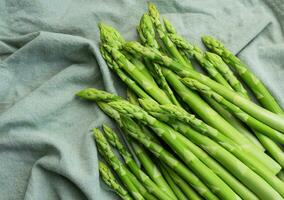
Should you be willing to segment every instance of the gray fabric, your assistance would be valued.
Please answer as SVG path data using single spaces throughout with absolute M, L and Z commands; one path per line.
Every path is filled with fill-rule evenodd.
M 0 5 L 0 199 L 7 200 L 24 199 L 28 200 L 73 199 L 117 199 L 114 195 L 102 186 L 99 180 L 96 149 L 91 134 L 91 129 L 109 119 L 92 103 L 79 100 L 74 97 L 75 92 L 87 87 L 95 87 L 123 94 L 124 86 L 116 76 L 111 74 L 101 57 L 98 50 L 99 37 L 97 23 L 103 21 L 117 28 L 128 40 L 136 38 L 135 27 L 142 13 L 146 11 L 146 1 L 116 0 L 93 1 L 65 0 L 29 0 L 1 0 Z M 155 1 L 161 13 L 173 23 L 179 32 L 194 43 L 200 43 L 200 35 L 210 34 L 222 40 L 234 52 L 238 54 L 265 83 L 281 103 L 284 106 L 284 47 L 283 43 L 284 15 L 284 4 L 279 0 L 271 0 L 263 1 L 253 0 L 247 1 L 243 0 L 235 1 L 200 0 L 176 1 Z

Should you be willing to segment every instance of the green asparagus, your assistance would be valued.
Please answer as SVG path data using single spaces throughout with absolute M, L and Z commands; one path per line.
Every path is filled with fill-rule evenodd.
M 221 42 L 210 36 L 203 36 L 202 39 L 203 43 L 211 50 L 222 57 L 223 60 L 229 65 L 233 67 L 247 84 L 250 87 L 257 98 L 264 107 L 273 112 L 279 113 L 283 113 L 282 109 L 271 94 L 270 93 L 265 86 L 247 67 L 244 63 L 231 52 L 227 49 L 225 47 Z
M 160 188 L 141 170 L 134 160 L 132 156 L 129 152 L 124 146 L 121 142 L 116 134 L 110 127 L 105 124 L 104 124 L 103 128 L 106 136 L 111 145 L 113 145 L 119 152 L 122 156 L 125 161 L 125 162 L 130 169 L 136 176 L 145 186 L 150 193 L 152 193 L 158 198 L 162 200 L 164 199 L 166 200 L 175 199 L 175 197 L 171 196 L 168 195 L 168 192 L 165 192 Z
M 121 199 L 126 200 L 133 200 L 133 199 L 129 194 L 127 190 L 122 186 L 120 184 L 116 179 L 112 172 L 111 171 L 103 162 L 99 162 L 99 168 L 100 174 L 103 180 L 106 184 L 107 185 L 115 191 L 121 198 Z

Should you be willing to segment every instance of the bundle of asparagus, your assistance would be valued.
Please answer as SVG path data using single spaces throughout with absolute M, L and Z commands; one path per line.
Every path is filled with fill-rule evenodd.
M 251 200 L 277 200 L 284 199 L 284 184 L 283 180 L 284 154 L 280 145 L 284 144 L 284 119 L 282 110 L 263 83 L 253 74 L 241 60 L 234 55 L 218 40 L 210 36 L 202 36 L 202 41 L 211 52 L 204 52 L 198 47 L 193 45 L 177 33 L 172 24 L 166 19 L 161 22 L 159 13 L 154 4 L 149 3 L 149 12 L 143 15 L 137 28 L 140 42 L 131 41 L 127 42 L 116 29 L 103 23 L 99 24 L 101 40 L 100 48 L 101 53 L 107 64 L 121 79 L 128 86 L 127 99 L 95 88 L 89 88 L 79 91 L 76 95 L 87 100 L 95 101 L 100 108 L 116 122 L 122 134 L 117 133 L 107 125 L 103 125 L 103 133 L 96 127 L 93 132 L 98 151 L 107 164 L 100 162 L 99 167 L 101 176 L 105 183 L 123 199 L 152 200 L 198 200 L 202 199 L 215 200 L 219 199 L 226 200 L 246 199 Z M 236 72 L 255 96 L 258 102 L 252 101 L 248 92 L 236 76 Z M 190 59 L 195 59 L 208 75 L 198 72 L 192 64 Z M 112 147 L 116 148 L 117 155 Z

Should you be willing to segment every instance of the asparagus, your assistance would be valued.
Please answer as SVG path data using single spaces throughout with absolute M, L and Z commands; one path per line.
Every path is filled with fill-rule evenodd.
M 258 162 L 245 154 L 233 143 L 227 140 L 223 140 L 217 141 L 225 148 L 233 154 L 243 162 L 242 164 L 229 153 L 225 151 L 216 143 L 204 136 L 200 135 L 195 131 L 187 126 L 183 124 L 176 122 L 177 119 L 184 122 L 189 123 L 198 129 L 202 132 L 206 132 L 210 135 L 216 138 L 220 133 L 216 130 L 213 129 L 199 120 L 195 118 L 195 116 L 187 113 L 183 110 L 172 105 L 159 105 L 146 100 L 140 102 L 141 103 L 146 110 L 150 110 L 150 113 L 161 118 L 167 121 L 171 118 L 176 120 L 175 121 L 171 120 L 169 124 L 176 127 L 179 132 L 183 133 L 190 139 L 195 142 L 200 146 L 204 148 L 209 154 L 221 163 L 233 174 L 237 177 L 253 191 L 256 192 L 260 189 L 255 184 L 246 182 L 246 180 L 250 175 L 249 181 L 251 181 L 258 174 L 278 191 L 282 196 L 284 186 L 280 180 L 276 178 L 276 176 Z M 247 165 L 251 170 L 247 169 L 245 173 L 242 170 L 239 175 L 237 173 L 240 167 L 243 163 Z M 227 159 L 225 160 L 221 159 L 222 155 Z M 232 158 L 232 160 L 228 161 L 226 160 Z M 233 164 L 233 167 L 228 165 Z M 228 166 L 225 165 L 227 161 Z M 259 181 L 255 181 L 259 183 Z
M 199 116 L 207 123 L 218 130 L 223 134 L 231 139 L 241 146 L 246 147 L 244 150 L 251 154 L 269 168 L 275 174 L 279 172 L 281 168 L 280 165 L 254 145 L 252 146 L 250 141 L 248 142 L 246 137 L 240 133 L 225 120 L 221 117 L 210 107 L 200 98 L 188 88 L 181 82 L 179 77 L 168 69 L 163 69 L 163 71 L 170 84 L 174 87 L 176 92 L 182 97 L 184 101 L 190 105 Z
M 193 67 L 189 59 L 188 58 L 188 53 L 191 57 L 192 55 L 186 50 L 188 49 L 180 48 L 179 44 L 177 44 L 173 39 L 172 41 L 172 36 L 180 36 L 176 34 L 176 30 L 175 29 L 169 21 L 165 18 L 163 18 L 163 21 L 165 28 L 166 31 L 168 36 L 172 42 L 176 47 L 180 53 L 183 57 L 186 62 L 187 62 L 187 66 L 192 69 L 193 69 Z M 191 49 L 191 46 L 190 47 Z
M 208 73 L 211 77 L 220 83 L 230 88 L 230 86 L 226 80 L 223 77 L 215 68 L 211 62 L 205 57 L 205 53 L 198 47 L 193 45 L 186 41 L 186 39 L 176 33 L 176 31 L 169 21 L 166 19 L 164 19 L 164 23 L 166 28 L 170 34 L 168 34 L 168 35 L 170 39 L 178 48 L 179 49 L 194 57 L 199 63 L 201 67 L 203 67 Z
M 203 36 L 202 39 L 203 43 L 211 50 L 215 52 L 216 54 L 220 55 L 225 62 L 234 68 L 246 83 L 252 90 L 255 95 L 262 105 L 269 110 L 278 113 L 283 113 L 283 111 L 272 95 L 270 93 L 265 86 L 247 67 L 244 63 L 231 52 L 227 49 L 224 46 L 221 42 L 209 36 Z
M 187 113 L 181 109 L 176 107 L 172 105 L 158 105 L 144 100 L 140 102 L 146 110 L 163 121 L 169 122 L 175 129 L 182 133 L 188 138 L 201 147 L 209 154 L 217 160 L 233 174 L 237 177 L 249 188 L 256 193 L 260 188 L 257 187 L 254 182 L 249 182 L 255 178 L 256 183 L 265 182 L 257 176 L 259 175 L 262 177 L 268 182 L 281 187 L 281 182 L 274 178 L 274 174 L 269 171 L 269 170 L 256 160 L 249 156 L 244 153 L 241 148 L 231 141 L 225 138 L 222 138 L 220 133 L 215 129 L 207 125 L 201 121 L 195 118 L 195 116 Z M 190 124 L 201 132 L 207 135 L 217 139 L 217 143 L 202 135 L 197 132 L 184 124 L 177 121 L 180 120 Z M 240 196 L 241 195 L 246 195 L 242 189 Z M 247 167 L 252 168 L 250 169 L 242 170 Z M 218 145 L 218 143 L 224 147 L 225 149 Z M 259 187 L 265 187 L 265 183 L 264 185 Z M 234 154 L 237 158 L 233 157 Z M 242 162 L 238 161 L 239 158 Z M 244 168 L 240 168 L 242 165 Z M 246 199 L 248 197 L 242 197 Z M 231 152 L 232 154 L 228 153 Z
M 204 53 L 203 53 L 201 49 L 196 46 L 193 45 L 186 41 L 186 39 L 176 33 L 176 31 L 170 22 L 166 19 L 164 19 L 164 23 L 167 30 L 169 34 L 168 34 L 173 43 L 178 47 L 180 51 L 184 51 L 190 55 L 195 57 L 196 59 L 200 64 L 200 65 L 206 69 L 210 76 L 218 82 L 231 89 L 231 88 L 230 84 L 233 83 L 237 86 L 236 82 L 228 82 L 232 79 L 227 79 L 224 75 L 225 79 L 223 77 L 216 69 L 220 63 L 216 63 L 215 59 L 208 59 L 208 55 L 206 54 L 213 54 L 208 52 Z M 221 116 L 228 120 L 232 125 L 247 137 L 254 143 L 259 146 L 263 151 L 263 148 L 257 139 L 248 131 L 228 112 L 223 109 L 214 101 L 205 97 L 206 101 L 215 109 L 221 114 Z M 215 56 L 219 56 L 215 54 L 211 56 Z M 226 71 L 225 75 L 226 75 L 228 73 Z M 230 69 L 229 72 L 231 72 Z M 230 115 L 230 117 L 227 116 Z
M 116 73 L 124 83 L 140 97 L 145 98 L 151 98 L 148 94 L 137 85 L 135 81 L 134 81 L 120 69 L 117 63 L 113 60 L 109 54 L 104 48 L 102 45 L 100 49 L 102 56 L 107 63 L 110 68 L 116 72 Z
M 245 97 L 249 98 L 249 96 L 246 90 L 235 76 L 228 66 L 222 59 L 219 55 L 210 52 L 206 52 L 205 55 L 208 61 L 209 60 L 211 62 L 224 77 L 230 84 L 233 89 L 237 92 Z
M 133 200 L 133 199 L 129 194 L 127 190 L 122 186 L 120 184 L 116 179 L 109 168 L 102 162 L 99 162 L 99 169 L 101 177 L 106 184 L 107 185 L 114 190 L 116 194 L 120 196 L 122 200 Z
M 237 92 L 247 98 L 249 98 L 248 94 L 246 90 L 239 81 L 234 75 L 230 69 L 226 64 L 218 55 L 211 53 L 207 52 L 207 58 L 213 62 L 214 64 L 223 75 L 228 81 L 235 90 Z M 259 140 L 265 148 L 276 161 L 283 167 L 284 167 L 284 154 L 281 148 L 269 138 L 262 134 L 254 130 L 255 133 Z M 275 113 L 278 110 L 274 110 Z
M 138 70 L 136 66 L 135 66 L 125 58 L 125 56 L 119 51 L 107 45 L 104 45 L 105 49 L 112 55 L 113 59 L 117 62 L 119 66 L 125 70 L 145 91 L 153 97 L 153 98 L 158 99 L 165 104 L 171 103 L 171 102 L 166 94 L 155 84 L 148 80 L 146 76 L 145 76 Z
M 148 14 L 144 14 L 141 19 L 140 22 L 139 27 L 138 25 L 137 30 L 141 39 L 146 46 L 152 47 L 158 49 L 159 47 L 157 42 L 155 39 L 155 31 L 150 17 Z M 170 99 L 172 103 L 176 105 L 180 105 L 173 93 L 166 80 L 161 71 L 161 69 L 159 65 L 151 62 L 148 58 L 145 59 L 146 65 L 159 85 L 165 92 Z
M 170 84 L 189 106 L 208 123 L 218 129 L 224 134 L 228 134 L 233 139 L 243 144 L 247 144 L 253 148 L 251 149 L 255 149 L 255 145 L 250 142 L 246 137 L 241 134 L 231 125 L 219 115 L 206 103 L 195 93 L 185 87 L 180 81 L 178 76 L 177 76 L 169 70 L 163 68 L 162 71 L 164 75 Z M 168 57 L 162 54 L 154 49 L 148 48 L 142 46 L 138 43 L 134 42 L 129 42 L 124 45 L 124 49 L 132 53 L 137 53 L 154 61 L 155 62 L 160 62 L 161 65 L 167 66 L 175 70 L 175 71 L 179 71 L 187 74 L 189 72 L 184 70 L 180 64 Z M 271 166 L 271 160 L 264 160 L 268 166 Z M 199 73 L 192 70 L 189 71 L 195 74 L 199 75 Z M 279 170 L 279 166 L 275 171 Z M 274 169 L 274 167 L 271 168 Z
M 100 37 L 101 40 L 103 44 L 104 43 L 108 44 L 114 48 L 118 49 L 122 48 L 122 45 L 126 42 L 125 40 L 117 30 L 110 26 L 103 23 L 99 23 Z
M 184 80 L 186 84 L 186 85 L 193 89 L 200 91 L 206 95 L 213 98 L 217 101 L 223 105 L 236 115 L 238 118 L 249 126 L 259 131 L 269 137 L 282 144 L 284 144 L 284 134 L 281 133 L 275 130 L 263 123 L 257 120 L 253 117 L 249 115 L 238 107 L 236 106 L 232 103 L 228 101 L 220 95 L 217 93 L 211 90 L 211 88 L 199 82 L 194 79 L 187 78 L 185 79 Z
M 147 153 L 144 148 L 140 146 L 140 145 L 133 141 L 131 143 L 136 154 L 141 163 L 145 170 L 160 189 L 170 196 L 171 196 L 172 199 L 177 199 L 176 195 L 175 195 L 170 187 L 166 181 L 163 177 L 158 167 L 151 159 L 147 154 Z
M 146 124 L 160 137 L 184 160 L 188 167 L 189 167 L 203 179 L 214 191 L 220 198 L 227 199 L 237 199 L 239 198 L 230 187 L 223 182 L 214 172 L 198 159 L 181 141 L 187 141 L 191 144 L 186 138 L 177 132 L 167 125 L 157 120 L 151 116 L 138 106 L 130 104 L 126 101 L 114 101 L 109 103 L 110 106 L 114 107 L 117 111 L 130 117 L 136 118 L 137 120 L 141 120 L 141 122 Z
M 179 74 L 180 76 L 192 78 L 196 79 L 205 84 L 209 85 L 216 92 L 218 92 L 228 100 L 233 101 L 238 106 L 250 114 L 254 116 L 259 120 L 265 123 L 273 128 L 278 130 L 284 132 L 284 116 L 273 113 L 259 106 L 234 92 L 222 85 L 218 83 L 206 76 L 200 73 L 193 70 L 188 69 L 184 69 L 182 65 L 169 57 L 158 52 L 157 50 L 141 46 L 141 45 L 135 42 L 128 42 L 123 46 L 126 50 L 133 53 L 135 52 L 140 55 L 142 55 L 169 68 Z
M 111 128 L 104 124 L 103 127 L 106 136 L 111 145 L 113 145 L 119 152 L 121 154 L 127 165 L 136 176 L 145 186 L 149 192 L 154 194 L 157 198 L 166 200 L 169 199 L 175 199 L 174 195 L 173 197 L 168 195 L 168 191 L 164 191 L 166 190 L 166 188 L 160 189 L 142 170 L 140 170 L 138 166 L 129 152 L 120 141 L 118 137 Z
M 167 168 L 161 168 L 162 170 L 162 172 L 169 185 L 170 185 L 172 189 L 175 193 L 175 194 L 178 198 L 180 200 L 188 200 L 188 199 L 178 186 L 176 185 L 172 178 L 169 174 L 169 172 L 165 169 Z M 169 170 L 172 170 L 170 167 Z
M 135 139 L 140 143 L 145 146 L 148 150 L 152 152 L 154 156 L 156 156 L 160 160 L 167 165 L 174 171 L 178 174 L 192 186 L 200 195 L 206 199 L 218 199 L 208 188 L 204 183 L 200 181 L 198 177 L 193 173 L 180 161 L 178 159 L 159 144 L 157 142 L 153 142 L 148 136 L 144 135 L 142 131 L 138 125 L 130 118 L 125 118 L 125 120 L 123 120 L 124 125 L 127 129 L 128 130 L 127 134 L 128 134 Z
M 246 128 L 243 123 L 239 120 L 231 113 L 221 105 L 213 99 L 204 95 L 203 96 L 206 100 L 212 107 L 214 109 L 227 121 L 235 128 L 241 133 L 243 134 L 252 142 L 262 151 L 263 151 L 264 153 L 265 149 L 262 144 L 255 135 Z
M 281 179 L 284 183 L 284 174 L 283 170 L 279 172 L 281 173 L 278 174 L 279 179 Z
M 148 79 L 148 80 L 152 82 L 152 84 L 156 84 L 155 80 L 154 80 L 152 75 L 151 74 L 148 70 L 148 69 L 142 61 L 143 60 L 140 60 L 134 56 L 130 54 L 128 54 L 124 52 L 123 53 L 130 62 L 139 69 L 139 71 L 145 75 Z M 127 55 L 129 56 L 126 56 Z
M 133 181 L 133 176 L 135 176 L 128 171 L 128 170 L 120 161 L 115 155 L 112 151 L 108 143 L 103 135 L 98 129 L 94 129 L 94 136 L 97 143 L 97 147 L 102 156 L 104 156 L 106 160 L 112 167 L 118 175 L 134 199 L 139 200 L 144 200 L 144 198 L 141 194 L 141 188 L 143 187 L 137 187 Z
M 135 151 L 137 156 L 141 162 L 147 172 L 154 182 L 164 191 L 170 195 L 172 195 L 174 200 L 175 198 L 173 193 L 163 178 L 160 174 L 157 167 L 156 166 L 151 160 L 147 154 L 144 149 L 137 144 L 133 144 L 135 142 L 131 141 L 133 145 L 134 151 Z M 120 127 L 126 132 L 127 132 L 123 126 L 121 121 L 121 117 L 119 113 L 107 104 L 103 102 L 97 102 L 100 107 L 104 112 L 115 120 L 119 126 Z M 113 134 L 110 133 L 112 132 L 105 124 L 104 126 L 105 132 L 110 134 L 107 135 L 110 137 L 114 137 L 117 135 Z M 117 137 L 114 141 L 119 141 Z M 129 90 L 127 94 L 130 94 Z M 120 147 L 119 143 L 117 143 Z
M 200 196 L 196 193 L 192 187 L 187 184 L 181 177 L 174 172 L 170 170 L 169 169 L 169 174 L 174 181 L 176 185 L 177 184 L 180 187 L 183 192 L 188 198 L 188 199 L 193 200 L 201 200 Z
M 204 53 L 203 53 L 199 47 L 195 46 L 194 49 L 194 56 L 195 58 L 204 69 L 205 67 L 205 69 L 212 78 L 221 84 L 225 86 L 230 89 L 232 89 L 230 85 L 216 69 L 212 63 L 206 58 Z
M 163 97 L 163 100 L 160 100 L 165 103 L 169 103 L 171 102 L 167 96 L 156 84 L 152 77 L 141 62 L 136 59 L 133 59 L 134 61 L 136 60 L 135 65 L 126 58 L 126 56 L 121 53 L 120 48 L 117 48 L 118 46 L 121 47 L 125 42 L 124 40 L 118 32 L 113 28 L 109 26 L 105 25 L 104 26 L 100 26 L 100 34 L 103 42 L 102 46 L 104 51 L 109 53 L 108 59 L 111 60 L 112 58 L 116 64 L 122 69 L 128 73 L 130 77 L 136 81 L 146 92 L 152 96 L 156 96 Z M 112 61 L 107 61 L 110 62 Z
M 170 54 L 181 63 L 185 67 L 189 66 L 187 62 L 184 59 L 167 35 L 167 34 L 164 28 L 161 23 L 160 19 L 160 15 L 156 7 L 153 3 L 148 3 L 148 6 L 149 14 L 155 27 L 159 37 L 162 41 L 164 45 Z
M 99 26 L 100 32 L 100 36 L 102 44 L 106 44 L 118 50 L 122 48 L 122 46 L 125 42 L 125 40 L 117 30 L 110 26 L 103 23 L 100 23 Z M 153 83 L 155 82 L 153 79 L 153 78 L 142 62 L 141 62 L 134 56 L 132 56 L 128 54 L 124 54 L 137 68 L 140 72 L 144 74 L 148 79 L 150 81 Z

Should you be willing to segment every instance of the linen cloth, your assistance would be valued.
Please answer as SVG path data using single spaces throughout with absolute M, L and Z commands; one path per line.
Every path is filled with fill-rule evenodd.
M 115 195 L 100 182 L 98 171 L 98 157 L 91 131 L 93 127 L 98 127 L 104 122 L 112 122 L 99 109 L 93 102 L 87 102 L 75 98 L 74 94 L 85 87 L 94 87 L 123 95 L 126 87 L 107 67 L 98 50 L 99 42 L 99 32 L 97 26 L 98 22 L 104 22 L 117 28 L 127 40 L 137 39 L 135 28 L 142 14 L 147 11 L 147 1 L 117 0 L 47 0 L 1 0 L 0 5 L 0 200 L 49 200 L 58 199 L 65 200 L 80 199 L 101 200 L 118 199 Z M 213 0 L 173 0 L 163 1 L 154 1 L 162 15 L 168 18 L 176 28 L 179 33 L 195 44 L 201 44 L 200 36 L 210 34 L 223 41 L 227 47 L 239 56 L 259 78 L 263 81 L 280 103 L 284 106 L 284 4 L 282 0 L 227 0 L 223 1 Z

